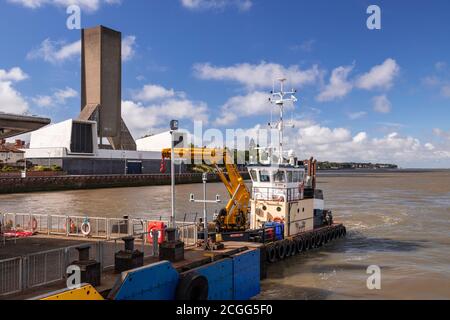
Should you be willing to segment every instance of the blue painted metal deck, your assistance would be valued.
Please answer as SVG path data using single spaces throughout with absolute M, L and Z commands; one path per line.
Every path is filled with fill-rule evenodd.
M 185 272 L 183 274 L 195 272 L 206 277 L 208 281 L 208 300 L 246 300 L 255 296 L 260 293 L 260 249 L 251 249 L 204 265 Z M 180 278 L 180 275 L 169 261 L 162 261 L 153 264 L 125 272 L 122 275 L 121 282 L 116 284 L 112 294 L 111 298 L 115 300 L 174 300 L 177 286 Z

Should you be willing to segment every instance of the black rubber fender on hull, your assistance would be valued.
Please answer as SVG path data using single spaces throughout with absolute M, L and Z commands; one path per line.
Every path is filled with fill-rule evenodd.
M 280 240 L 265 246 L 266 252 L 266 261 L 269 263 L 273 263 L 277 261 L 285 259 L 291 256 L 297 255 L 310 250 L 321 247 L 335 240 L 346 236 L 346 228 L 342 225 L 333 225 L 304 233 L 289 239 Z
M 209 289 L 208 284 L 208 280 L 206 277 L 195 272 L 189 272 L 181 276 L 178 284 L 176 290 L 176 300 L 204 301 L 208 299 L 208 291 Z

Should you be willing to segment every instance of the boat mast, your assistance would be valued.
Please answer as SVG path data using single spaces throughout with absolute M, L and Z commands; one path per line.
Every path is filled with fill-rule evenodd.
M 284 82 L 287 80 L 284 78 L 279 78 L 278 80 L 280 83 L 280 91 L 278 92 L 271 91 L 271 96 L 269 99 L 269 101 L 279 107 L 280 115 L 280 121 L 273 123 L 269 123 L 269 125 L 272 129 L 277 128 L 279 136 L 278 157 L 278 163 L 283 164 L 284 157 L 283 156 L 283 142 L 284 134 L 283 136 L 284 124 L 283 116 L 284 110 L 284 105 L 286 102 L 290 102 L 294 103 L 298 101 L 295 95 L 297 91 L 293 89 L 287 92 L 284 91 Z M 291 96 L 287 98 L 288 94 Z

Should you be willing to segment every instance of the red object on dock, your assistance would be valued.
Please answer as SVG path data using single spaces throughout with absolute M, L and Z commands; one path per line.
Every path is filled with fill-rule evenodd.
M 149 221 L 147 227 L 147 231 L 149 232 L 147 236 L 148 240 L 149 243 L 153 243 L 153 240 L 151 231 L 156 230 L 158 231 L 158 244 L 160 244 L 165 241 L 165 226 L 164 222 L 158 221 Z
M 5 232 L 3 235 L 7 238 L 20 238 L 31 237 L 33 234 L 33 232 L 23 231 L 13 231 L 11 232 Z

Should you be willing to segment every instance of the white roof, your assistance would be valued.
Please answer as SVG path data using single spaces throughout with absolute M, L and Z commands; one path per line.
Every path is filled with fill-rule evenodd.
M 164 149 L 171 147 L 171 136 L 170 131 L 166 131 L 161 133 L 146 137 L 136 140 L 137 151 L 149 151 L 160 152 Z M 179 141 L 181 136 L 183 137 L 182 141 L 176 147 L 180 148 L 189 146 L 190 139 L 189 141 L 190 136 L 189 133 L 182 131 L 176 131 L 175 134 L 175 141 Z

